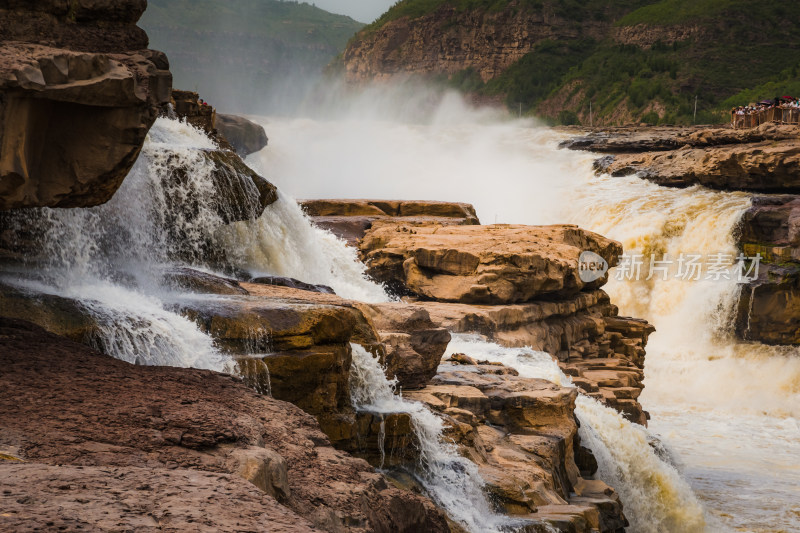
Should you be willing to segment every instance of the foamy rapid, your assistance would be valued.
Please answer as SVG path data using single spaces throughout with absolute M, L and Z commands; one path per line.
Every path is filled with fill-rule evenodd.
M 215 346 L 214 341 L 189 320 L 173 311 L 177 295 L 163 280 L 164 269 L 179 263 L 206 269 L 205 258 L 210 248 L 226 248 L 235 264 L 256 274 L 280 275 L 333 286 L 340 295 L 367 301 L 387 301 L 383 288 L 367 280 L 354 252 L 329 233 L 315 229 L 292 200 L 284 197 L 264 211 L 263 217 L 226 226 L 220 216 L 213 182 L 214 163 L 203 155 L 217 146 L 201 131 L 179 120 L 159 118 L 151 130 L 138 160 L 112 199 L 104 205 L 86 209 L 46 209 L 29 211 L 36 224 L 46 227 L 42 244 L 47 262 L 43 282 L 22 281 L 11 275 L 7 281 L 31 291 L 49 293 L 76 300 L 96 321 L 94 344 L 107 354 L 137 364 L 199 367 L 220 370 L 230 367 L 230 362 Z M 257 199 L 258 191 L 242 190 L 240 197 Z M 229 186 L 241 186 L 236 179 Z
M 484 483 L 475 464 L 459 455 L 454 445 L 446 442 L 442 439 L 443 421 L 421 403 L 407 400 L 395 394 L 396 383 L 388 380 L 377 359 L 359 345 L 352 344 L 353 360 L 350 377 L 351 398 L 356 409 L 385 414 L 392 413 L 409 413 L 419 446 L 420 458 L 418 478 L 434 500 L 456 521 L 473 533 L 496 533 L 513 530 L 513 521 L 492 511 L 483 491 Z
M 576 413 L 581 423 L 580 433 L 583 445 L 593 451 L 599 466 L 597 476 L 615 488 L 623 501 L 625 514 L 631 524 L 631 530 L 642 533 L 681 532 L 703 532 L 705 525 L 703 510 L 688 484 L 674 466 L 662 459 L 649 444 L 654 438 L 645 428 L 627 421 L 616 411 L 587 396 L 579 395 L 576 405 Z M 509 348 L 485 341 L 476 335 L 454 334 L 444 357 L 457 353 L 464 353 L 476 359 L 497 362 L 518 370 L 521 377 L 545 379 L 563 386 L 573 386 L 571 381 L 560 369 L 551 355 L 528 348 Z
M 629 253 L 709 254 L 734 252 L 734 226 L 750 202 L 747 194 L 714 192 L 697 187 L 679 190 L 660 187 L 634 177 L 595 176 L 590 165 L 598 155 L 557 149 L 557 142 L 568 137 L 528 121 L 504 120 L 471 111 L 451 99 L 421 116 L 412 110 L 422 107 L 413 99 L 400 104 L 375 97 L 350 108 L 352 112 L 324 119 L 264 119 L 271 141 L 269 149 L 249 157 L 272 170 L 276 183 L 289 193 L 309 197 L 431 199 L 473 202 L 483 223 L 543 224 L 572 222 L 621 241 Z M 641 401 L 653 416 L 649 428 L 664 437 L 686 465 L 684 472 L 713 516 L 709 531 L 800 531 L 800 473 L 792 457 L 800 457 L 800 357 L 796 348 L 779 348 L 734 341 L 730 334 L 731 311 L 739 289 L 735 283 L 682 281 L 612 282 L 605 287 L 624 315 L 646 318 L 658 328 L 647 346 L 646 387 Z M 388 118 L 376 110 L 390 106 Z
M 365 266 L 359 261 L 355 250 L 329 232 L 314 227 L 295 201 L 283 193 L 279 193 L 279 200 L 267 208 L 258 220 L 235 223 L 220 230 L 219 239 L 237 265 L 248 270 L 255 276 L 268 274 L 295 278 L 305 282 L 330 286 L 339 296 L 371 303 L 389 301 L 388 297 L 383 287 L 368 279 L 365 273 Z

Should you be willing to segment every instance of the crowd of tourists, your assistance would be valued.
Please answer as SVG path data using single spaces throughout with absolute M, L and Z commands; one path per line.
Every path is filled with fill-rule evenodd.
M 771 122 L 782 124 L 800 124 L 800 99 L 787 96 L 777 97 L 772 100 L 765 100 L 758 103 L 745 106 L 734 107 L 731 111 L 731 122 L 734 128 L 749 128 L 756 127 L 764 123 Z

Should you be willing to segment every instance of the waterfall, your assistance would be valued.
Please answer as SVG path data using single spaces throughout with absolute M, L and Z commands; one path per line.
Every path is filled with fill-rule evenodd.
M 460 116 L 447 118 L 434 109 L 421 121 L 398 120 L 391 114 L 406 107 L 378 99 L 358 102 L 355 113 L 339 120 L 273 119 L 267 124 L 272 138 L 270 149 L 249 156 L 276 170 L 276 183 L 288 192 L 311 198 L 378 198 L 447 200 L 473 203 L 483 222 L 534 224 L 574 223 L 620 241 L 628 253 L 708 254 L 734 252 L 736 223 L 750 204 L 749 194 L 712 191 L 698 187 L 675 189 L 660 187 L 636 177 L 595 176 L 591 163 L 600 155 L 557 149 L 557 144 L 569 135 L 522 120 L 488 120 L 470 110 L 448 111 Z M 647 346 L 645 389 L 639 401 L 653 415 L 649 428 L 669 443 L 685 466 L 684 472 L 711 514 L 723 524 L 711 530 L 755 531 L 767 524 L 788 531 L 800 530 L 800 471 L 792 467 L 800 453 L 800 357 L 797 347 L 773 347 L 735 340 L 730 333 L 731 315 L 740 289 L 735 282 L 658 280 L 636 282 L 616 280 L 612 279 L 605 288 L 623 315 L 646 318 L 657 327 Z M 389 114 L 359 112 L 391 107 Z
M 390 301 L 383 287 L 369 280 L 365 275 L 366 267 L 358 260 L 357 252 L 331 233 L 315 227 L 293 199 L 280 192 L 278 201 L 268 207 L 258 220 L 238 222 L 224 228 L 219 233 L 219 239 L 236 265 L 247 270 L 255 277 L 261 275 L 274 275 L 292 277 L 308 283 L 326 285 L 334 289 L 337 295 L 347 298 L 372 303 Z
M 581 394 L 576 402 L 576 414 L 581 424 L 580 433 L 582 444 L 593 451 L 599 467 L 597 477 L 615 488 L 620 495 L 626 516 L 631 524 L 631 531 L 638 533 L 660 533 L 664 532 L 701 533 L 705 526 L 703 510 L 689 486 L 674 466 L 663 460 L 648 443 L 655 438 L 643 427 L 625 420 L 617 411 Z M 482 340 L 478 335 L 454 334 L 445 354 L 464 353 L 476 359 L 498 362 L 517 370 L 522 377 L 546 379 L 562 386 L 572 386 L 570 379 L 562 373 L 551 355 L 528 348 L 508 348 Z
M 283 196 L 259 218 L 225 226 L 223 216 L 227 211 L 214 186 L 215 163 L 206 154 L 218 148 L 206 134 L 184 122 L 159 117 L 149 134 L 137 162 L 111 200 L 102 206 L 80 209 L 33 209 L 16 212 L 13 222 L 30 232 L 32 228 L 40 234 L 27 272 L 6 272 L 1 279 L 28 292 L 51 294 L 77 301 L 97 324 L 91 341 L 98 349 L 122 360 L 138 364 L 195 367 L 223 370 L 232 368 L 232 362 L 216 348 L 214 341 L 191 321 L 173 311 L 180 296 L 164 279 L 165 268 L 182 264 L 208 270 L 210 257 L 215 259 L 225 250 L 234 268 L 252 269 L 253 273 L 281 275 L 334 286 L 342 296 L 378 302 L 388 299 L 381 287 L 367 280 L 354 251 L 329 233 L 315 229 L 292 200 Z M 259 193 L 254 189 L 241 191 L 245 201 Z
M 473 533 L 491 533 L 514 530 L 513 521 L 492 511 L 483 490 L 484 483 L 475 464 L 459 455 L 454 445 L 443 440 L 443 421 L 421 403 L 407 400 L 395 394 L 396 382 L 388 380 L 378 360 L 359 345 L 352 344 L 353 362 L 351 367 L 350 384 L 352 401 L 355 408 L 383 414 L 394 413 L 408 413 L 411 417 L 414 432 L 419 446 L 420 458 L 418 478 L 434 500 L 456 521 Z

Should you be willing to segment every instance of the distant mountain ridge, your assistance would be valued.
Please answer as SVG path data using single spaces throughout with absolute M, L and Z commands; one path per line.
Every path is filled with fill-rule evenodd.
M 411 75 L 438 80 L 478 96 L 504 102 L 509 106 L 561 123 L 614 124 L 637 122 L 692 123 L 697 100 L 697 123 L 724 121 L 726 108 L 758 98 L 774 97 L 777 93 L 800 93 L 800 3 L 766 0 L 594 0 L 401 0 L 379 19 L 359 32 L 349 43 L 341 62 L 347 79 L 357 81 Z
M 273 0 L 149 0 L 147 9 L 139 24 L 150 35 L 151 47 L 166 52 L 170 60 L 176 87 L 199 91 L 203 97 L 227 111 L 258 113 L 276 112 L 277 103 L 299 98 L 309 80 L 319 76 L 324 67 L 343 50 L 349 38 L 365 25 L 349 17 L 330 13 L 307 3 Z

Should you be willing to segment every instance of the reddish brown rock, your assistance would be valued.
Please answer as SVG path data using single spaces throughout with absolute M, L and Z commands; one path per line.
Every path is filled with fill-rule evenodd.
M 4 510 L 0 518 L 0 529 L 14 531 L 61 526 L 71 529 L 87 524 L 135 530 L 184 530 L 197 527 L 222 531 L 313 531 L 405 531 L 449 531 L 444 518 L 428 500 L 391 487 L 367 463 L 333 449 L 313 418 L 290 404 L 259 395 L 233 377 L 202 370 L 136 366 L 118 361 L 19 321 L 0 319 L 0 433 L 0 450 L 21 460 L 0 460 L 4 486 L 0 497 Z
M 403 389 L 417 389 L 425 386 L 436 373 L 442 357 L 451 339 L 450 332 L 432 321 L 427 311 L 423 307 L 394 302 L 385 304 L 363 304 L 359 306 L 371 320 L 377 331 L 384 346 L 383 362 L 386 368 L 387 377 L 398 379 L 398 385 Z
M 147 5 L 143 0 L 72 2 L 51 0 L 44 2 L 5 2 L 0 4 L 0 209 L 43 206 L 56 207 L 87 207 L 107 202 L 120 185 L 136 160 L 149 129 L 156 118 L 159 106 L 168 102 L 172 80 L 167 59 L 162 53 L 147 50 L 147 35 L 134 25 Z

